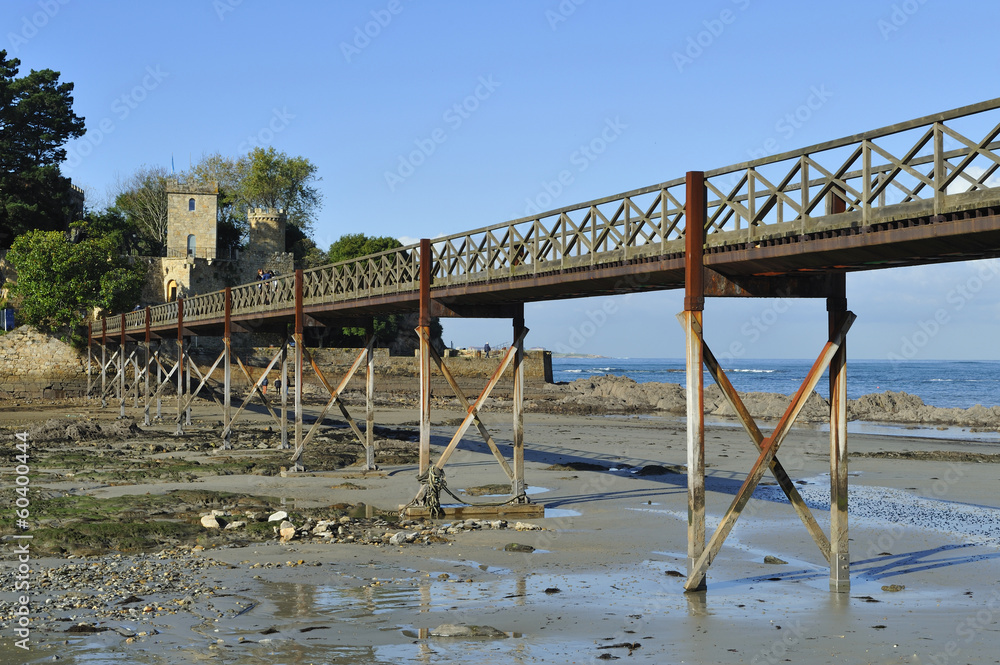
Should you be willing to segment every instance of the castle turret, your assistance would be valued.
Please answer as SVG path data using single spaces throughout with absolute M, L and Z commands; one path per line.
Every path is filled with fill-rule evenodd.
M 250 229 L 249 234 L 249 249 L 260 254 L 285 253 L 285 234 L 287 219 L 284 209 L 255 208 L 247 210 L 247 217 Z

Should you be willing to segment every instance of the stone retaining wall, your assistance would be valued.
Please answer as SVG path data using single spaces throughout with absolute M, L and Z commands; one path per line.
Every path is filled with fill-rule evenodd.
M 40 332 L 29 326 L 22 326 L 0 336 L 0 395 L 14 398 L 80 396 L 86 391 L 86 356 L 78 353 L 72 346 Z

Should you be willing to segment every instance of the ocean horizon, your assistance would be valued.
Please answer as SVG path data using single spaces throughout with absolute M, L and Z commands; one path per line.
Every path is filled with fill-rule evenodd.
M 978 404 L 987 407 L 1000 405 L 1000 361 L 914 360 L 901 361 L 848 359 L 848 398 L 855 399 L 866 394 L 894 391 L 918 396 L 928 405 L 945 408 L 969 408 Z M 685 384 L 685 362 L 683 358 L 552 357 L 553 381 L 569 382 L 582 378 L 607 374 L 628 377 L 640 383 L 651 382 Z M 815 360 L 740 359 L 721 363 L 737 391 L 791 394 L 797 390 Z M 815 390 L 825 397 L 829 398 L 828 379 L 823 378 Z M 706 386 L 712 383 L 711 377 L 706 375 Z

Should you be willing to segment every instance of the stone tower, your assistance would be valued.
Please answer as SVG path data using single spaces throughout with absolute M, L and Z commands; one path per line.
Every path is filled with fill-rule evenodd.
M 218 186 L 215 182 L 205 185 L 196 185 L 180 183 L 172 179 L 167 185 L 168 222 L 167 239 L 167 258 L 190 258 L 215 259 L 217 247 L 217 228 Z
M 256 208 L 247 210 L 247 217 L 249 224 L 249 249 L 263 255 L 285 252 L 285 234 L 287 219 L 284 209 Z

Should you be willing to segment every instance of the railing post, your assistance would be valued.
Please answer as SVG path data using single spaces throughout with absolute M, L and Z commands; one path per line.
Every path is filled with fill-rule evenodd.
M 420 279 L 418 336 L 420 340 L 419 357 L 419 366 L 420 386 L 419 390 L 420 412 L 419 474 L 425 473 L 429 466 L 430 448 L 430 353 L 428 345 L 430 325 L 430 290 L 432 263 L 430 239 L 420 239 Z
M 703 384 L 703 355 L 701 337 L 704 303 L 703 260 L 707 196 L 703 172 L 688 172 L 686 176 L 685 229 L 686 252 L 685 257 L 685 284 L 684 317 L 686 340 L 688 522 L 688 581 L 696 573 L 696 564 L 705 549 L 704 405 Z M 703 577 L 701 584 L 693 590 L 703 590 L 707 586 Z
M 933 131 L 934 151 L 934 215 L 942 215 L 944 199 L 946 192 L 944 184 L 947 178 L 945 171 L 944 146 L 944 135 L 941 122 L 935 122 Z
M 862 143 L 862 220 L 863 226 L 868 227 L 871 223 L 871 200 L 872 184 L 871 180 L 872 174 L 872 154 L 870 142 L 865 139 Z

